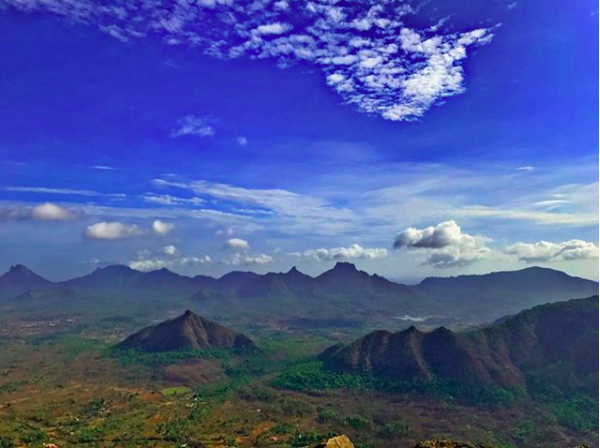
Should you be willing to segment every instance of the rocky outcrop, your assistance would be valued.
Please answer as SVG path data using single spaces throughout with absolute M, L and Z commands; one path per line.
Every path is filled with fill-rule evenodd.
M 314 446 L 314 448 L 355 448 L 354 444 L 350 440 L 346 435 L 341 435 L 339 436 L 333 437 L 322 443 Z

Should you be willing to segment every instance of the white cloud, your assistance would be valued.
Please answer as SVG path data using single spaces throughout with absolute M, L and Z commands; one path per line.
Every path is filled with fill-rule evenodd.
M 142 196 L 143 200 L 147 202 L 152 203 L 163 205 L 173 206 L 185 204 L 200 205 L 206 202 L 202 199 L 197 197 L 189 198 L 181 198 L 166 194 L 161 195 L 153 193 L 147 193 Z
M 102 194 L 100 193 L 90 190 L 86 190 L 63 188 L 58 188 L 36 187 L 5 187 L 4 191 L 17 192 L 35 193 L 46 194 L 72 195 L 93 196 L 97 196 Z
M 160 220 L 155 220 L 152 225 L 152 230 L 155 234 L 163 236 L 168 234 L 174 229 L 175 225 L 176 224 L 164 222 Z
M 248 139 L 244 136 L 239 136 L 236 140 L 239 146 L 246 146 L 248 143 Z
M 277 23 L 266 24 L 258 26 L 255 30 L 258 34 L 263 35 L 277 35 L 285 33 L 291 30 L 292 28 L 291 24 L 275 22 Z
M 94 166 L 90 166 L 90 168 L 98 170 L 109 170 L 107 171 L 113 170 L 117 170 L 119 169 L 114 167 L 103 165 L 92 165 Z
M 518 243 L 507 247 L 505 253 L 517 256 L 519 260 L 527 263 L 544 262 L 549 262 L 573 260 L 594 259 L 598 258 L 598 247 L 596 244 L 577 239 L 558 243 L 545 241 L 541 241 L 534 243 Z
M 4 208 L 0 208 L 0 221 L 4 220 L 9 221 L 34 220 L 43 221 L 67 221 L 76 219 L 80 217 L 81 213 L 66 208 L 52 203 L 45 203 L 35 206 L 31 206 L 15 205 Z
M 228 249 L 238 251 L 249 251 L 250 247 L 249 243 L 245 240 L 238 238 L 232 238 L 228 240 L 227 240 L 223 246 L 223 249 Z
M 206 265 L 212 263 L 213 261 L 210 256 L 206 255 L 197 257 L 193 256 L 164 258 L 156 257 L 147 258 L 147 253 L 142 252 L 138 255 L 137 259 L 133 260 L 128 263 L 128 266 L 134 269 L 145 272 L 164 268 L 173 269 L 185 267 Z
M 25 193 L 32 193 L 44 195 L 62 195 L 85 196 L 97 196 L 115 199 L 123 199 L 126 194 L 118 193 L 103 193 L 90 190 L 66 188 L 40 187 L 14 187 L 4 187 L 3 190 L 12 192 Z
M 474 205 L 465 207 L 453 211 L 455 215 L 463 217 L 478 218 L 492 218 L 504 220 L 510 220 L 531 221 L 541 225 L 587 226 L 588 225 L 594 225 L 598 223 L 598 213 L 585 211 L 564 213 L 557 213 L 545 211 L 529 210 L 522 208 L 513 208 L 515 209 L 490 207 L 484 206 Z
M 204 0 L 197 2 L 126 2 L 116 8 L 98 0 L 43 1 L 39 0 L 6 0 L 8 4 L 20 10 L 40 10 L 62 17 L 74 23 L 90 24 L 121 41 L 126 42 L 156 34 L 167 45 L 177 44 L 200 48 L 208 55 L 220 58 L 241 58 L 274 59 L 281 67 L 296 62 L 311 63 L 321 68 L 329 83 L 347 103 L 355 105 L 363 112 L 379 115 L 390 120 L 411 120 L 422 116 L 431 106 L 448 97 L 462 93 L 465 89 L 462 62 L 472 48 L 489 42 L 492 36 L 490 29 L 474 29 L 464 32 L 450 32 L 444 21 L 431 17 L 432 23 L 423 24 L 423 29 L 408 28 L 404 16 L 418 14 L 418 9 L 406 3 L 376 1 L 335 3 L 324 1 L 297 2 L 279 1 L 238 2 L 229 0 Z M 214 134 L 212 127 L 197 117 L 189 116 L 172 135 L 206 135 Z M 334 74 L 344 77 L 344 82 L 334 81 L 340 77 L 330 78 Z M 294 28 L 287 20 L 294 16 Z
M 84 234 L 88 239 L 111 240 L 120 239 L 144 235 L 145 233 L 140 227 L 134 224 L 127 224 L 119 222 L 99 222 L 89 226 L 85 229 Z
M 326 249 L 325 248 L 304 250 L 304 252 L 292 254 L 293 255 L 317 261 L 345 260 L 348 259 L 371 259 L 380 258 L 388 256 L 388 250 L 383 248 L 364 248 L 357 244 L 353 244 L 348 247 L 342 247 Z
M 194 115 L 188 115 L 178 120 L 178 128 L 171 132 L 171 137 L 178 137 L 188 135 L 203 137 L 213 136 L 215 133 L 214 129 L 211 124 L 211 119 L 204 117 L 198 117 Z
M 45 203 L 40 205 L 36 206 L 31 209 L 30 214 L 31 218 L 35 220 L 54 220 L 63 221 L 75 219 L 77 215 L 69 210 L 51 203 Z
M 164 255 L 172 255 L 170 256 L 177 254 L 178 252 L 177 248 L 173 245 L 169 245 L 162 248 L 161 251 Z
M 260 265 L 268 264 L 275 261 L 273 257 L 269 255 L 265 254 L 249 255 L 245 255 L 237 253 L 233 255 L 230 259 L 223 260 L 223 263 L 235 266 Z
M 422 229 L 410 227 L 399 233 L 394 241 L 394 249 L 400 249 L 419 250 L 427 255 L 423 263 L 438 268 L 447 268 L 465 266 L 490 255 L 491 251 L 485 244 L 489 239 L 479 236 L 474 236 L 464 233 L 458 224 L 453 221 L 448 221 Z
M 421 230 L 411 227 L 404 230 L 398 234 L 394 242 L 394 248 L 398 249 L 403 247 L 410 248 L 442 248 L 447 246 L 459 244 L 463 235 L 460 228 L 455 221 L 447 221 L 439 224 L 435 227 L 431 226 Z
M 535 170 L 535 167 L 531 166 L 522 166 L 517 168 L 518 171 L 524 171 L 529 172 Z

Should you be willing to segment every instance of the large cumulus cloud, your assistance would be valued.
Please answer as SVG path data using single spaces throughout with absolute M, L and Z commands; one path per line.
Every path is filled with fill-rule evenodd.
M 410 227 L 403 230 L 396 237 L 393 245 L 395 249 L 419 250 L 427 255 L 423 263 L 438 268 L 448 268 L 465 266 L 490 255 L 491 251 L 486 245 L 489 239 L 464 233 L 461 228 L 456 222 L 451 220 L 421 229 Z

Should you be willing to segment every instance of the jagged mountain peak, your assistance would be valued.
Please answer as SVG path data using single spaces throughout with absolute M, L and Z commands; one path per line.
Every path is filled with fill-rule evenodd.
M 342 271 L 358 271 L 355 264 L 348 262 L 338 261 L 333 268 L 333 270 Z
M 23 281 L 32 281 L 37 284 L 39 283 L 50 284 L 52 283 L 38 274 L 34 272 L 24 265 L 20 264 L 16 264 L 11 266 L 7 272 L 0 277 L 6 281 L 18 282 Z
M 31 270 L 24 265 L 20 264 L 15 264 L 10 267 L 8 272 L 31 272 Z

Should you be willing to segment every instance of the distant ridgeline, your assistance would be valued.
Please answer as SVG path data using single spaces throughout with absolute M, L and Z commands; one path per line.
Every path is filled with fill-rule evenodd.
M 404 285 L 358 270 L 353 264 L 340 262 L 333 268 L 314 278 L 299 272 L 296 268 L 284 273 L 270 273 L 262 275 L 250 272 L 233 271 L 218 279 L 200 275 L 193 277 L 182 276 L 165 269 L 145 273 L 120 265 L 99 268 L 85 276 L 53 284 L 19 264 L 0 277 L 0 305 L 12 307 L 89 303 L 91 307 L 101 299 L 103 304 L 144 303 L 176 304 L 181 307 L 194 307 L 217 314 L 249 312 L 253 314 L 270 313 L 280 316 L 316 316 L 353 325 L 352 318 L 357 317 L 363 322 L 380 322 L 394 320 L 410 320 L 413 315 L 419 321 L 428 321 L 430 325 L 440 321 L 484 323 L 540 304 L 590 296 L 598 293 L 598 282 L 570 276 L 557 270 L 535 267 L 516 271 L 445 278 L 427 278 L 417 285 Z M 299 321 L 301 325 L 314 325 L 314 322 Z
M 583 391 L 597 398 L 598 378 L 598 296 L 573 300 L 539 306 L 480 329 L 463 332 L 454 332 L 442 327 L 430 332 L 422 332 L 413 327 L 399 332 L 375 331 L 347 345 L 336 345 L 326 350 L 321 356 L 327 368 L 336 371 L 373 375 L 380 378 L 425 382 L 440 380 L 452 383 L 534 389 L 540 384 L 566 391 Z

